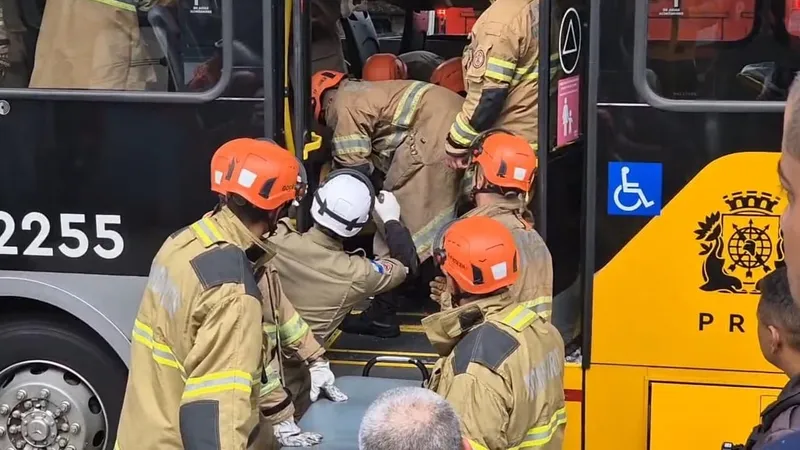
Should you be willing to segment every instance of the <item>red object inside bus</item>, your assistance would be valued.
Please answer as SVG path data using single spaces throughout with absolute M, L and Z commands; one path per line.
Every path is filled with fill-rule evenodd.
M 745 39 L 752 33 L 754 25 L 755 9 L 755 0 L 655 0 L 650 3 L 648 34 L 650 41 L 669 41 L 673 40 L 697 42 L 731 42 Z M 788 0 L 787 5 L 799 4 L 798 0 Z M 800 13 L 796 21 L 800 34 Z M 787 24 L 791 15 L 787 14 Z

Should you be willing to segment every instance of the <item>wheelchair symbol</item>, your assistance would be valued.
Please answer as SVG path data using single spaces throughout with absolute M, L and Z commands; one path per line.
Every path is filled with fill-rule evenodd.
M 639 182 L 628 182 L 628 175 L 630 172 L 630 168 L 626 166 L 623 166 L 620 171 L 621 177 L 621 183 L 614 191 L 613 196 L 614 202 L 619 209 L 626 212 L 630 212 L 635 211 L 641 207 L 648 208 L 654 205 L 655 202 L 648 200 L 643 191 L 639 186 Z M 620 197 L 622 193 L 627 194 L 634 194 L 637 196 L 636 201 L 632 205 L 623 203 Z

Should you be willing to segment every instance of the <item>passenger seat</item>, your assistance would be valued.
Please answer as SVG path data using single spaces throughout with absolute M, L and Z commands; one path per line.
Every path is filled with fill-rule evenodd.
M 348 63 L 348 71 L 350 76 L 356 78 L 361 78 L 363 66 L 367 59 L 380 51 L 378 36 L 371 19 L 370 14 L 366 11 L 353 11 L 348 18 L 341 18 L 341 23 L 345 36 L 344 54 L 345 58 Z

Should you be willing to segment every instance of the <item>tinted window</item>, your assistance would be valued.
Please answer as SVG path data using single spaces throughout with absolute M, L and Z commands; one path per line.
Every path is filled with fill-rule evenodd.
M 777 101 L 785 99 L 787 89 L 800 65 L 800 5 L 795 9 L 795 0 L 767 0 L 760 2 L 753 0 L 659 0 L 650 3 L 648 30 L 648 82 L 659 95 L 670 99 L 753 100 Z

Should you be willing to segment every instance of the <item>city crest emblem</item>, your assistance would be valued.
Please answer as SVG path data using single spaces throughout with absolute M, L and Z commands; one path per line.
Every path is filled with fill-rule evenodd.
M 780 218 L 775 209 L 781 199 L 767 192 L 743 191 L 724 196 L 722 200 L 727 206 L 727 212 L 713 212 L 698 224 L 698 228 L 694 231 L 701 248 L 699 253 L 704 259 L 702 267 L 703 284 L 699 287 L 702 291 L 744 294 L 759 294 L 757 282 L 765 275 L 784 263 L 783 240 L 780 229 Z

